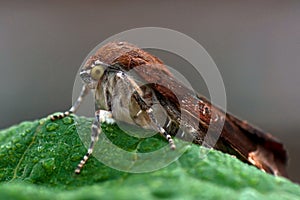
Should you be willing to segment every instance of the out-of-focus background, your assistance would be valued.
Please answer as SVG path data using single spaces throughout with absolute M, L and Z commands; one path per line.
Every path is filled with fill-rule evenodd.
M 164 27 L 176 30 L 188 35 L 200 43 L 212 57 L 217 65 L 223 77 L 227 95 L 228 111 L 256 125 L 278 137 L 284 142 L 290 154 L 289 167 L 289 173 L 292 180 L 300 182 L 300 158 L 298 153 L 300 149 L 299 141 L 300 135 L 300 1 L 276 1 L 267 0 L 243 1 L 163 1 L 155 0 L 146 2 L 134 0 L 130 2 L 122 1 L 0 1 L 0 128 L 2 129 L 25 120 L 31 120 L 44 117 L 56 111 L 62 111 L 68 109 L 72 101 L 72 89 L 76 73 L 87 54 L 99 43 L 112 35 L 132 28 L 150 26 Z

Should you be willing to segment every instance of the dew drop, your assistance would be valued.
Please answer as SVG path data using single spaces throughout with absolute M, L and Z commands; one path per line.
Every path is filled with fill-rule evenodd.
M 11 143 L 10 141 L 5 147 L 8 151 L 9 150 L 12 148 Z
M 57 130 L 56 129 L 60 126 L 56 123 L 49 123 L 48 125 L 47 123 L 46 130 L 50 132 L 51 131 Z
M 73 119 L 70 117 L 65 117 L 64 119 L 63 117 L 63 122 L 65 125 L 72 124 L 73 123 Z
M 42 161 L 42 166 L 47 172 L 51 172 L 56 168 L 55 164 L 55 160 L 54 158 L 50 158 Z
M 22 144 L 21 143 L 17 143 L 14 145 L 18 148 L 22 147 Z
M 17 137 L 13 138 L 12 142 L 13 140 L 13 143 L 16 143 L 20 141 L 20 138 L 15 138 Z
M 46 119 L 44 118 L 39 120 L 39 124 L 42 125 L 45 123 Z

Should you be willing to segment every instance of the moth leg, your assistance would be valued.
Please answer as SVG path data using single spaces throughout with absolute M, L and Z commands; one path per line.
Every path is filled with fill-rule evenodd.
M 77 111 L 85 96 L 89 93 L 90 90 L 85 84 L 82 88 L 81 92 L 79 96 L 75 102 L 69 110 L 63 113 L 58 114 L 54 115 L 53 115 L 49 118 L 53 121 L 57 119 L 60 119 L 70 115 L 71 114 L 76 112 Z
M 148 108 L 146 111 L 146 112 L 148 115 L 151 121 L 151 124 L 155 130 L 159 131 L 159 132 L 168 142 L 170 146 L 170 149 L 175 150 L 176 148 L 176 146 L 170 134 L 167 133 L 164 128 L 159 125 L 153 114 L 153 110 L 152 108 Z
M 141 108 L 142 109 L 138 112 L 136 117 L 142 113 L 142 111 L 146 111 L 146 112 L 149 117 L 151 122 L 150 122 L 153 129 L 157 131 L 164 137 L 165 137 L 169 144 L 171 149 L 173 150 L 177 148 L 176 147 L 172 138 L 171 135 L 166 132 L 164 128 L 159 125 L 156 119 L 153 114 L 153 110 L 145 101 L 142 96 L 144 94 L 143 93 L 140 88 L 135 82 L 135 81 L 130 78 L 127 74 L 121 71 L 116 74 L 119 78 L 121 78 L 127 82 L 130 83 L 131 87 L 136 91 L 133 94 L 133 95 L 135 99 L 138 103 Z
M 112 117 L 112 113 L 109 111 L 103 110 L 99 110 L 95 112 L 95 119 L 91 127 L 91 133 L 92 131 L 91 137 L 91 141 L 87 152 L 83 158 L 80 162 L 75 170 L 76 175 L 77 174 L 80 174 L 81 170 L 91 155 L 94 149 L 95 144 L 98 140 L 98 137 L 101 132 L 101 129 L 100 124 L 104 122 L 110 124 L 116 123 L 115 122 L 115 121 Z

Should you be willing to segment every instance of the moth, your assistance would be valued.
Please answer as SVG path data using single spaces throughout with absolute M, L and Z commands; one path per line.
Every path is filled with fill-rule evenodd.
M 88 151 L 76 168 L 75 173 L 79 174 L 83 167 L 92 153 L 96 142 L 101 131 L 100 124 L 104 122 L 109 123 L 113 123 L 117 120 L 137 125 L 143 128 L 151 129 L 161 134 L 168 142 L 171 149 L 175 149 L 176 145 L 172 139 L 180 127 L 183 127 L 185 133 L 180 136 L 183 140 L 191 137 L 193 143 L 201 145 L 209 127 L 216 131 L 220 130 L 221 134 L 213 148 L 235 156 L 246 163 L 251 164 L 264 171 L 274 175 L 287 177 L 286 167 L 287 163 L 287 153 L 282 143 L 270 134 L 263 131 L 247 123 L 213 105 L 204 97 L 200 95 L 196 95 L 188 88 L 174 77 L 160 59 L 133 45 L 126 42 L 111 42 L 98 49 L 96 53 L 88 59 L 80 71 L 80 75 L 84 84 L 80 95 L 71 108 L 66 112 L 56 115 L 51 116 L 51 120 L 59 119 L 76 112 L 85 96 L 92 90 L 95 92 L 95 119 L 91 128 L 91 142 Z M 163 112 L 167 119 L 165 124 L 160 124 L 156 118 L 156 112 Z M 149 84 L 139 85 L 137 80 L 133 78 L 129 72 L 133 72 L 140 78 L 138 79 Z M 153 105 L 160 105 L 159 109 L 154 110 Z M 221 127 L 219 125 L 221 121 L 225 125 Z M 179 102 L 178 98 L 185 100 Z M 185 116 L 183 121 L 181 115 Z M 168 84 L 168 88 L 163 86 Z M 210 137 L 213 139 L 213 133 Z

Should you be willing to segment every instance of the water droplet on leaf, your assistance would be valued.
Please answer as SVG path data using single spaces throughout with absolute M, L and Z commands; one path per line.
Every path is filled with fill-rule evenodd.
M 50 158 L 42 161 L 42 166 L 47 172 L 51 172 L 56 168 L 55 163 L 55 162 L 54 158 Z
M 42 125 L 45 123 L 46 119 L 44 118 L 39 120 L 39 124 Z
M 17 143 L 14 145 L 18 148 L 22 147 L 22 144 L 21 143 Z
M 73 122 L 73 119 L 70 117 L 66 117 L 64 118 L 63 119 L 63 123 L 67 125 L 70 124 L 74 123 Z
M 57 130 L 56 129 L 60 126 L 56 123 L 49 123 L 48 125 L 47 123 L 46 130 L 50 132 L 51 131 Z

